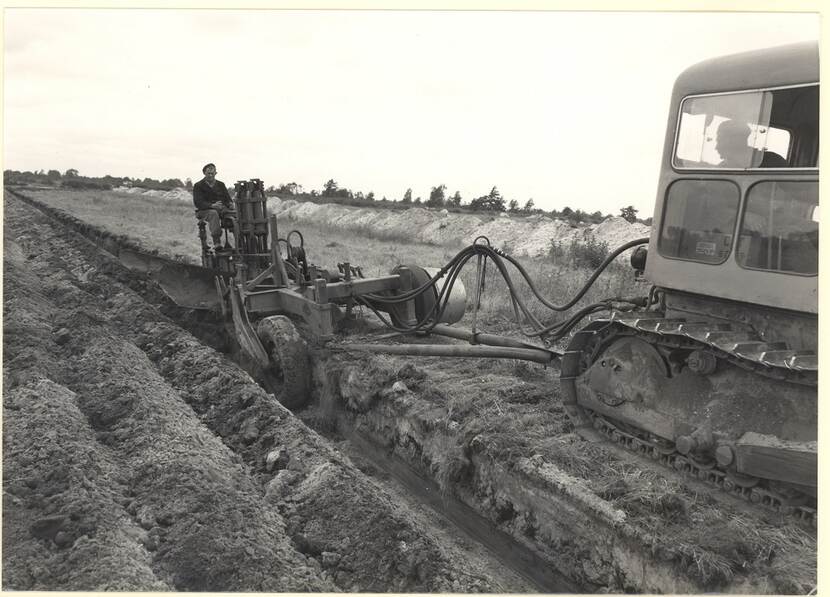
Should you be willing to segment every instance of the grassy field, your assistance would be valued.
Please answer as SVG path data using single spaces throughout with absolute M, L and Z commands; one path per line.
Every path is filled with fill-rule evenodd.
M 193 207 L 189 202 L 107 191 L 30 190 L 26 194 L 53 207 L 64 210 L 89 223 L 132 238 L 148 248 L 200 264 L 200 247 Z M 336 264 L 348 261 L 354 266 L 360 266 L 367 277 L 385 275 L 399 264 L 416 264 L 425 267 L 442 267 L 464 246 L 420 243 L 388 231 L 365 228 L 348 230 L 311 221 L 286 221 L 279 221 L 281 238 L 294 228 L 302 232 L 309 261 L 336 272 Z M 622 258 L 603 273 L 583 299 L 572 309 L 564 313 L 552 312 L 535 299 L 517 271 L 511 268 L 511 274 L 523 298 L 541 322 L 559 321 L 583 305 L 608 297 L 644 295 L 648 289 L 643 283 L 634 283 L 633 272 Z M 574 267 L 560 253 L 556 259 L 520 258 L 539 292 L 553 303 L 562 304 L 571 298 L 583 285 L 592 271 Z M 478 321 L 495 331 L 505 332 L 516 328 L 507 286 L 491 263 L 487 271 L 485 292 L 482 298 Z M 468 292 L 468 318 L 475 279 L 475 260 L 470 260 L 462 273 L 461 278 Z

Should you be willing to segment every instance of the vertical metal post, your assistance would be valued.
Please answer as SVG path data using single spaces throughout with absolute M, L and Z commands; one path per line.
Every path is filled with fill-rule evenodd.
M 402 266 L 397 271 L 401 281 L 400 284 L 400 289 L 403 294 L 413 288 L 413 279 L 411 269 Z M 417 323 L 417 314 L 415 308 L 415 299 L 406 301 L 402 305 L 403 311 L 403 315 L 402 319 L 411 325 Z
M 278 240 L 278 231 L 276 215 L 271 215 L 269 219 L 270 226 L 269 227 L 271 247 L 270 248 L 271 252 L 272 270 L 275 284 L 279 287 L 286 287 L 289 280 L 283 259 L 280 252 Z
M 327 286 L 326 280 L 318 278 L 313 280 L 314 288 L 314 293 L 315 301 L 320 304 L 324 304 L 328 302 L 327 290 L 326 286 Z
M 343 262 L 344 276 L 344 281 L 348 283 L 352 280 L 351 268 L 350 261 Z M 354 303 L 354 298 L 351 296 L 349 296 L 346 303 L 346 316 L 350 318 L 352 315 L 352 311 Z
M 477 254 L 477 263 L 475 287 L 475 291 L 473 299 L 473 309 L 471 331 L 472 329 L 472 338 L 471 343 L 475 344 L 476 333 L 477 315 L 480 305 L 482 288 L 484 281 L 484 277 L 483 273 L 486 267 L 486 256 L 483 258 L 481 254 Z

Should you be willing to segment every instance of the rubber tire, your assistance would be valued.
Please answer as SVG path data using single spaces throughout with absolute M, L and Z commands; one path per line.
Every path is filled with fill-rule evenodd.
M 307 344 L 302 338 L 293 322 L 285 316 L 278 315 L 264 318 L 257 324 L 257 333 L 270 358 L 269 373 L 282 381 L 282 391 L 278 400 L 289 409 L 304 407 L 310 399 L 311 377 L 311 369 Z

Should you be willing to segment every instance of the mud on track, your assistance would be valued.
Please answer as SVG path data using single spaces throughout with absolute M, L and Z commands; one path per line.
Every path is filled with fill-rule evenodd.
M 6 194 L 4 215 L 3 520 L 3 588 L 9 590 L 53 590 L 367 591 L 521 591 L 530 588 L 485 558 L 474 559 L 417 525 L 415 517 L 251 380 L 247 373 L 165 317 L 159 309 L 170 309 L 168 301 L 86 242 L 52 225 L 44 215 Z

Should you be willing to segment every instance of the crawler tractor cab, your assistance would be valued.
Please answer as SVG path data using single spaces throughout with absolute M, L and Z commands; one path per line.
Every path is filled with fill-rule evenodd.
M 674 89 L 649 252 L 646 277 L 666 290 L 667 305 L 683 310 L 691 307 L 682 296 L 708 297 L 701 309 L 723 317 L 725 309 L 738 307 L 746 324 L 762 327 L 769 340 L 790 342 L 795 349 L 815 348 L 818 257 L 818 49 L 814 43 L 754 52 L 712 60 L 687 69 L 679 78 Z M 786 322 L 779 321 L 787 311 Z
M 819 76 L 817 44 L 809 43 L 762 50 L 714 59 L 695 65 L 679 75 L 673 92 L 644 278 L 653 284 L 648 310 L 616 315 L 606 322 L 594 322 L 575 336 L 563 365 L 563 383 L 576 419 L 602 431 L 609 437 L 746 498 L 807 518 L 813 517 L 816 489 L 817 391 L 818 155 Z

